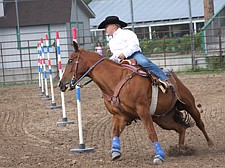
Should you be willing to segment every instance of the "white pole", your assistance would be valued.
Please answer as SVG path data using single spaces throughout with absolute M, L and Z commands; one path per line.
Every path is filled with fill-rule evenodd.
M 94 149 L 92 148 L 85 148 L 85 145 L 83 139 L 82 122 L 81 107 L 81 103 L 80 88 L 77 84 L 76 87 L 76 97 L 77 103 L 78 117 L 78 121 L 79 137 L 79 148 L 77 149 L 71 149 L 70 152 L 73 153 L 90 152 L 94 152 Z M 73 41 L 77 43 L 76 28 L 74 28 L 72 29 Z
M 39 47 L 40 43 L 37 44 L 38 58 L 38 73 L 39 85 L 39 89 L 41 89 L 41 77 L 40 64 L 40 52 Z
M 77 104 L 78 116 L 78 120 L 79 136 L 80 144 L 83 144 L 83 138 L 82 123 L 82 119 L 81 110 L 81 106 L 80 91 L 80 87 L 76 85 L 76 94 Z M 77 43 L 77 41 L 76 28 L 74 28 L 72 29 L 73 41 Z
M 77 103 L 78 117 L 78 121 L 79 135 L 80 144 L 84 144 L 83 139 L 82 123 L 81 106 L 80 91 L 80 87 L 76 85 L 76 95 Z
M 43 73 L 43 60 L 42 56 L 41 43 L 39 46 L 39 52 L 40 58 L 39 56 L 40 60 L 40 71 L 41 75 L 40 73 L 41 82 L 41 86 L 42 96 L 44 96 L 44 86 Z
M 54 90 L 53 85 L 52 72 L 51 63 L 50 56 L 49 41 L 47 33 L 46 36 L 46 42 L 47 56 L 48 60 L 49 72 L 50 85 L 51 89 L 52 105 L 49 107 L 52 109 L 57 108 L 61 108 L 61 106 L 56 106 L 56 104 L 54 96 Z
M 62 76 L 62 67 L 61 56 L 60 45 L 59 38 L 59 34 L 60 33 L 56 32 L 56 40 L 57 46 L 58 60 L 59 77 L 61 80 Z M 64 92 L 61 91 L 61 97 L 62 105 L 63 117 L 61 118 L 67 118 L 66 116 L 65 101 L 64 96 Z
M 62 105 L 62 109 L 63 113 L 62 120 L 57 122 L 57 126 L 66 126 L 68 124 L 74 124 L 74 121 L 68 121 L 67 118 L 66 114 L 65 103 L 64 92 L 61 91 L 61 97 Z M 61 54 L 60 47 L 59 38 L 59 34 L 60 33 L 56 32 L 56 42 L 57 48 L 58 58 L 58 62 L 59 76 L 61 80 L 62 78 L 62 69 Z
M 42 58 L 43 71 L 44 75 L 45 89 L 45 95 L 47 99 L 45 100 L 51 100 L 49 99 L 48 88 L 47 79 L 46 66 L 44 53 L 43 38 L 41 38 L 41 44 Z

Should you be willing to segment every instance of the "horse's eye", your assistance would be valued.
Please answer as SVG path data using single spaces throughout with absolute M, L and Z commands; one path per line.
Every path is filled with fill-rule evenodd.
M 68 64 L 73 62 L 72 58 L 71 60 L 70 58 L 68 61 Z

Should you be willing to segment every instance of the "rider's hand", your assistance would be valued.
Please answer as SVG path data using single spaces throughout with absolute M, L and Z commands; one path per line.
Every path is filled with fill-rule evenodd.
M 121 60 L 124 60 L 125 59 L 125 55 L 122 53 L 117 57 Z

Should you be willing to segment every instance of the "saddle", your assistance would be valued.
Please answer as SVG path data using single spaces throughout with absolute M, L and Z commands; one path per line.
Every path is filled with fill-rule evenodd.
M 141 66 L 136 64 L 136 60 L 132 59 L 128 59 L 130 60 L 123 60 L 121 63 L 121 65 L 131 70 L 132 71 L 131 73 L 126 75 L 116 86 L 116 87 L 112 96 L 110 96 L 106 94 L 103 93 L 103 98 L 106 100 L 110 101 L 113 106 L 120 109 L 122 112 L 123 110 L 120 104 L 119 97 L 118 98 L 121 89 L 125 83 L 129 80 L 136 74 L 137 74 L 141 76 L 146 77 L 151 79 L 153 85 L 152 88 L 152 101 L 150 107 L 151 114 L 153 115 L 156 109 L 158 98 L 158 88 L 160 88 L 164 94 L 166 92 L 168 88 L 167 84 L 159 79 L 153 74 Z M 169 71 L 168 72 L 169 74 Z
M 128 59 L 121 61 L 121 63 L 120 64 L 125 67 L 135 72 L 139 75 L 145 77 L 149 77 L 151 80 L 154 86 L 159 86 L 159 87 L 162 91 L 164 93 L 167 91 L 168 87 L 168 86 L 165 82 L 158 78 L 152 73 L 145 69 L 139 65 L 138 66 L 135 59 Z M 170 75 L 168 71 L 166 75 Z

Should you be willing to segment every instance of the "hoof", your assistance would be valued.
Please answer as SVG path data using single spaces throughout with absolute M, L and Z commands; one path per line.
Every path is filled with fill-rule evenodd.
M 156 165 L 161 165 L 162 164 L 164 160 L 160 155 L 156 155 L 154 158 L 153 163 Z
M 211 141 L 208 141 L 208 146 L 212 148 L 214 145 L 215 144 Z
M 122 153 L 116 152 L 112 152 L 112 160 L 116 160 L 116 159 L 120 158 L 121 154 Z

